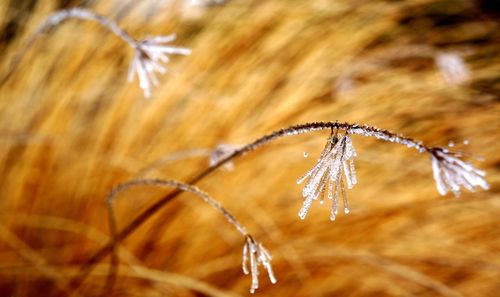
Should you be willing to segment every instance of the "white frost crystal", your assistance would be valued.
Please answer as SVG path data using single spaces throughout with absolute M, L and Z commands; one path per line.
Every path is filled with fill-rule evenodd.
M 259 274 L 258 266 L 262 265 L 267 270 L 270 281 L 274 284 L 277 282 L 271 264 L 271 260 L 272 258 L 268 251 L 264 248 L 262 244 L 254 240 L 250 235 L 245 235 L 245 243 L 243 248 L 242 267 L 243 273 L 247 275 L 250 273 L 252 277 L 252 282 L 250 290 L 250 293 L 254 293 L 259 286 L 259 282 L 258 278 Z M 250 262 L 250 270 L 248 267 L 248 262 Z
M 456 196 L 460 196 L 460 187 L 462 186 L 472 192 L 473 192 L 478 186 L 486 190 L 490 188 L 485 179 L 485 172 L 474 167 L 470 164 L 463 161 L 458 158 L 458 154 L 454 154 L 445 149 L 439 148 L 435 148 L 430 151 L 432 162 L 433 173 L 437 188 L 441 195 L 446 195 L 449 191 L 453 192 Z
M 470 73 L 462 57 L 455 53 L 439 53 L 435 58 L 435 62 L 439 69 L 443 77 L 448 84 L 453 85 L 457 85 L 467 81 L 470 77 Z
M 319 198 L 322 205 L 327 186 L 328 199 L 333 200 L 331 210 L 330 219 L 335 220 L 338 210 L 339 191 L 342 194 L 345 215 L 349 213 L 349 208 L 346 195 L 344 181 L 344 176 L 347 183 L 347 186 L 350 190 L 357 182 L 356 174 L 354 164 L 354 159 L 356 153 L 351 140 L 348 134 L 342 136 L 334 135 L 329 137 L 324 149 L 316 165 L 300 178 L 296 181 L 299 185 L 307 179 L 308 180 L 303 189 L 304 203 L 298 214 L 301 219 L 305 219 L 308 211 L 313 201 Z
M 240 146 L 228 144 L 219 144 L 211 153 L 209 159 L 209 166 L 214 166 L 220 162 L 222 160 L 226 158 L 232 154 L 237 150 L 241 147 Z M 228 171 L 230 171 L 234 170 L 234 163 L 231 161 L 227 161 L 222 167 Z
M 151 96 L 152 87 L 158 85 L 158 80 L 156 76 L 156 72 L 163 74 L 168 70 L 161 63 L 168 63 L 169 61 L 168 55 L 176 54 L 181 55 L 189 55 L 192 51 L 186 48 L 171 46 L 165 44 L 175 40 L 176 36 L 173 34 L 166 36 L 157 36 L 145 39 L 137 43 L 133 59 L 129 69 L 128 78 L 129 82 L 133 81 L 135 74 L 137 73 L 140 87 L 147 98 Z

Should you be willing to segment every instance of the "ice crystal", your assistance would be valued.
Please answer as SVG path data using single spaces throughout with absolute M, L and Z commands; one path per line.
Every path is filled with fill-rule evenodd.
M 277 282 L 271 264 L 271 260 L 272 258 L 269 252 L 264 248 L 262 244 L 254 240 L 250 235 L 245 235 L 245 243 L 243 248 L 242 267 L 243 273 L 247 275 L 250 273 L 252 278 L 252 281 L 250 289 L 250 293 L 254 293 L 259 286 L 259 266 L 262 265 L 267 270 L 270 281 L 274 284 Z M 250 262 L 250 268 L 247 266 Z
M 441 148 L 435 148 L 430 151 L 432 162 L 433 173 L 438 191 L 441 195 L 446 195 L 449 191 L 453 192 L 456 196 L 460 196 L 460 188 L 461 186 L 473 192 L 478 186 L 486 190 L 490 188 L 485 179 L 485 172 L 474 167 L 470 164 L 463 161 L 458 158 L 460 155 Z
M 209 164 L 211 167 L 214 166 L 227 157 L 235 152 L 239 147 L 239 146 L 228 144 L 219 144 L 211 153 L 209 159 Z M 230 171 L 234 170 L 234 163 L 231 161 L 224 163 L 223 167 L 225 170 Z
M 158 85 L 158 80 L 156 76 L 156 72 L 163 74 L 168 70 L 161 63 L 168 63 L 169 59 L 168 55 L 176 54 L 181 55 L 189 55 L 192 51 L 186 48 L 167 45 L 165 44 L 175 40 L 175 34 L 170 34 L 172 35 L 150 37 L 138 42 L 135 46 L 135 51 L 133 59 L 129 69 L 128 80 L 129 82 L 133 81 L 135 74 L 137 73 L 140 88 L 143 90 L 145 97 L 149 98 L 151 95 L 152 87 Z
M 344 181 L 344 177 L 347 184 L 347 188 L 351 189 L 357 182 L 354 160 L 356 153 L 349 135 L 346 134 L 342 136 L 334 135 L 329 138 L 319 159 L 315 166 L 304 175 L 296 181 L 299 185 L 307 179 L 308 180 L 304 187 L 302 192 L 304 199 L 303 205 L 298 214 L 301 219 L 305 219 L 308 211 L 313 201 L 319 199 L 320 204 L 323 204 L 324 196 L 326 191 L 329 199 L 332 200 L 330 219 L 334 221 L 338 212 L 339 196 L 342 195 L 345 215 L 349 213 L 349 208 L 347 200 Z
M 455 53 L 439 53 L 435 58 L 435 62 L 439 69 L 443 77 L 448 84 L 453 85 L 457 85 L 462 83 L 466 81 L 470 78 L 470 73 L 462 57 Z

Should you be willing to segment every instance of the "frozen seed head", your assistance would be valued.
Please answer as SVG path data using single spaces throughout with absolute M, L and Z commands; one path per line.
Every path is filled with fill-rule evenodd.
M 157 86 L 159 83 L 156 73 L 164 74 L 168 70 L 163 66 L 170 61 L 168 55 L 189 55 L 192 51 L 186 48 L 167 45 L 166 44 L 175 40 L 176 36 L 173 34 L 166 36 L 158 36 L 147 38 L 141 41 L 137 42 L 133 59 L 129 69 L 128 80 L 130 82 L 134 80 L 135 74 L 137 74 L 140 88 L 142 89 L 146 98 L 151 97 L 153 86 Z
M 264 248 L 262 244 L 254 240 L 248 233 L 245 237 L 245 243 L 243 248 L 242 267 L 243 273 L 247 275 L 251 273 L 252 281 L 250 289 L 250 293 L 254 293 L 259 286 L 259 266 L 262 265 L 267 270 L 270 281 L 274 284 L 277 282 L 271 264 L 271 260 L 272 258 L 269 252 Z M 250 268 L 247 266 L 250 262 Z
M 348 133 L 340 136 L 336 134 L 329 137 L 325 146 L 315 166 L 297 180 L 298 185 L 307 180 L 302 192 L 304 199 L 303 205 L 298 214 L 301 219 L 305 218 L 314 200 L 320 199 L 321 205 L 326 192 L 328 199 L 332 200 L 332 205 L 330 219 L 333 221 L 338 213 L 339 201 L 339 196 L 342 196 L 344 207 L 344 213 L 348 214 L 349 210 L 345 188 L 347 183 L 347 188 L 351 189 L 357 182 L 354 160 L 356 153 Z
M 462 57 L 455 53 L 438 53 L 435 58 L 435 62 L 439 69 L 445 81 L 450 85 L 457 85 L 466 82 L 470 77 L 470 72 L 467 67 Z
M 438 191 L 441 195 L 446 195 L 449 191 L 453 192 L 455 196 L 459 196 L 461 186 L 474 193 L 476 187 L 480 187 L 485 190 L 489 189 L 489 185 L 485 179 L 485 172 L 480 170 L 465 162 L 458 158 L 461 156 L 457 153 L 454 153 L 442 148 L 433 148 L 428 152 L 431 154 L 433 173 Z
M 139 41 L 132 37 L 115 22 L 90 10 L 82 8 L 73 8 L 58 11 L 49 16 L 39 27 L 30 39 L 28 45 L 32 43 L 37 36 L 51 28 L 55 27 L 68 19 L 77 19 L 95 21 L 120 38 L 133 48 L 135 52 L 129 69 L 128 80 L 130 83 L 134 78 L 135 74 L 137 74 L 140 86 L 144 93 L 145 97 L 150 97 L 152 92 L 152 87 L 158 85 L 158 80 L 155 73 L 164 73 L 168 70 L 163 66 L 169 61 L 168 55 L 176 54 L 179 55 L 189 55 L 192 50 L 185 48 L 172 46 L 166 44 L 175 40 L 175 35 L 149 37 Z
M 219 144 L 211 153 L 209 159 L 209 166 L 212 167 L 217 165 L 218 163 L 232 154 L 238 149 L 240 148 L 240 146 L 228 144 Z M 225 170 L 230 171 L 234 170 L 234 163 L 231 161 L 224 163 L 223 167 Z

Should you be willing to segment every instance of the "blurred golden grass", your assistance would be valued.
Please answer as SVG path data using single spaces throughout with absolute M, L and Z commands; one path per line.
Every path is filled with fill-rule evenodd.
M 458 147 L 486 160 L 475 164 L 486 170 L 491 191 L 463 194 L 460 199 L 440 198 L 433 183 L 429 158 L 402 147 L 355 136 L 359 184 L 349 193 L 352 213 L 330 223 L 327 207 L 313 206 L 305 222 L 298 219 L 301 191 L 294 181 L 313 164 L 327 135 L 320 132 L 281 140 L 236 161 L 233 172 L 220 171 L 202 181 L 198 186 L 220 200 L 273 254 L 278 283 L 272 286 L 262 274 L 259 294 L 277 296 L 417 296 L 496 296 L 500 290 L 499 188 L 500 168 L 498 133 L 500 127 L 499 80 L 500 67 L 499 22 L 477 10 L 476 2 L 423 0 L 407 2 L 385 1 L 314 1 L 232 1 L 220 6 L 194 9 L 178 1 L 105 1 L 64 2 L 68 5 L 82 4 L 113 19 L 138 39 L 148 34 L 178 33 L 176 44 L 193 48 L 192 56 L 174 58 L 151 100 L 144 99 L 138 85 L 125 83 L 132 52 L 121 41 L 94 23 L 70 21 L 37 40 L 0 88 L 0 291 L 2 296 L 49 296 L 61 293 L 60 286 L 109 238 L 104 197 L 112 186 L 132 178 L 155 160 L 186 150 L 215 147 L 219 143 L 244 144 L 268 132 L 296 123 L 337 120 L 372 124 L 438 145 L 469 140 L 470 145 Z M 152 296 L 247 295 L 251 279 L 240 271 L 242 239 L 217 213 L 187 194 L 170 203 L 121 244 L 121 264 L 116 289 L 107 296 Z M 357 73 L 354 89 L 338 92 L 335 88 L 336 79 L 356 64 L 412 45 L 425 45 L 446 50 L 471 51 L 465 60 L 473 76 L 467 85 L 447 86 L 430 58 L 399 59 L 387 66 Z M 1 78 L 9 71 L 10 61 L 44 17 L 60 7 L 57 1 L 7 1 L 0 3 L 1 49 Z M 124 194 L 118 202 L 120 227 L 168 191 L 141 188 Z M 177 160 L 148 173 L 149 177 L 185 180 L 207 167 L 206 157 Z M 84 283 L 78 294 L 86 296 L 100 295 L 106 283 L 107 258 Z

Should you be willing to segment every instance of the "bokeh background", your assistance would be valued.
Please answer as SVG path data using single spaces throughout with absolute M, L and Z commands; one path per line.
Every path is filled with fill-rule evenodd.
M 274 130 L 294 124 L 316 121 L 344 121 L 374 125 L 420 139 L 431 145 L 449 145 L 468 154 L 468 160 L 486 171 L 491 190 L 464 194 L 458 199 L 440 196 L 435 188 L 429 158 L 405 147 L 356 136 L 358 185 L 348 193 L 352 213 L 329 222 L 329 204 L 315 204 L 304 222 L 296 215 L 301 206 L 301 188 L 294 181 L 313 165 L 329 132 L 319 132 L 283 139 L 236 160 L 232 171 L 220 169 L 197 185 L 218 199 L 272 252 L 278 283 L 271 286 L 263 270 L 258 296 L 500 296 L 500 140 L 500 17 L 494 1 L 436 0 L 395 1 L 349 0 L 274 1 L 236 0 L 214 5 L 192 5 L 187 1 L 36 1 L 2 0 L 0 6 L 0 296 L 65 296 L 64 286 L 89 257 L 109 240 L 105 195 L 114 185 L 141 176 L 185 181 L 208 166 L 208 152 L 220 144 L 242 145 Z M 223 217 L 192 195 L 183 194 L 156 214 L 121 244 L 119 272 L 113 290 L 106 290 L 109 257 L 100 262 L 73 296 L 249 296 L 250 277 L 241 273 L 242 238 Z M 127 83 L 127 69 L 133 53 L 123 42 L 94 22 L 69 21 L 39 37 L 28 49 L 24 45 L 40 23 L 55 10 L 76 6 L 84 6 L 113 20 L 137 39 L 150 35 L 177 33 L 175 44 L 193 49 L 192 56 L 173 58 L 151 99 L 145 99 L 137 83 Z M 119 228 L 123 226 L 170 190 L 142 187 L 123 193 L 117 203 Z M 444 53 L 453 57 L 448 64 L 437 63 Z M 19 64 L 11 63 L 23 51 Z

